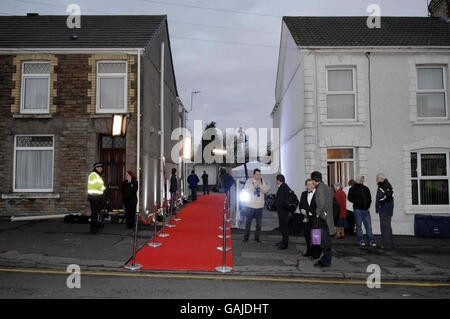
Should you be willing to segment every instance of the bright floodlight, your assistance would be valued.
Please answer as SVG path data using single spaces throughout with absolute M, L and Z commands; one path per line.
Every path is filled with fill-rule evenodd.
M 123 118 L 122 115 L 115 115 L 114 114 L 113 119 L 112 136 L 120 136 L 122 133 L 122 122 Z
M 184 136 L 183 151 L 183 157 L 185 160 L 189 160 L 191 157 L 191 137 L 187 136 L 185 138 Z
M 250 199 L 250 195 L 247 191 L 243 190 L 242 192 L 241 190 L 240 196 L 240 200 L 243 202 L 248 202 Z
M 214 155 L 226 155 L 227 153 L 227 151 L 222 149 L 213 149 L 212 151 Z

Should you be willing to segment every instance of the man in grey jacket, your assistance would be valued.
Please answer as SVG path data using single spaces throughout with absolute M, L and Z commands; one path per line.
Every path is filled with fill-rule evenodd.
M 319 267 L 330 267 L 332 259 L 331 238 L 335 233 L 333 214 L 333 193 L 330 187 L 322 182 L 322 174 L 316 171 L 311 173 L 311 178 L 316 186 L 315 199 L 317 208 L 316 209 L 316 214 L 318 225 L 318 227 L 322 229 L 321 244 L 323 255 L 314 266 Z M 312 225 L 315 225 L 313 221 Z

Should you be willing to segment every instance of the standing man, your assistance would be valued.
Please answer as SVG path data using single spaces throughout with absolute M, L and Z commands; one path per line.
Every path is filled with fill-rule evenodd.
M 101 176 L 103 169 L 103 163 L 99 162 L 94 164 L 94 168 L 93 172 L 89 175 L 88 182 L 88 199 L 90 203 L 91 209 L 90 230 L 92 234 L 97 234 L 101 225 L 98 221 L 98 217 L 100 213 L 103 206 L 103 197 L 105 189 L 104 182 Z
M 256 220 L 256 224 L 255 241 L 260 243 L 260 237 L 262 216 L 263 208 L 265 203 L 264 198 L 264 194 L 268 192 L 268 187 L 261 178 L 261 173 L 260 169 L 255 168 L 253 172 L 253 177 L 247 180 L 244 187 L 244 191 L 248 194 L 249 198 L 246 209 L 246 225 L 245 229 L 244 242 L 248 241 L 250 235 L 251 223 L 253 218 L 257 219 Z
M 235 182 L 235 181 L 232 175 L 232 170 L 230 169 L 227 173 L 224 178 L 224 189 L 228 199 L 228 201 L 227 205 L 229 206 L 229 204 L 231 200 L 230 195 L 230 191 Z
M 376 197 L 376 211 L 379 215 L 380 221 L 380 227 L 382 240 L 381 249 L 393 249 L 393 238 L 392 233 L 391 220 L 393 215 L 394 205 L 393 191 L 392 186 L 389 182 L 386 177 L 383 173 L 379 173 L 376 177 L 376 181 L 378 186 Z
M 316 216 L 318 224 L 321 229 L 321 245 L 323 252 L 322 256 L 316 264 L 313 265 L 316 267 L 327 267 L 331 266 L 332 259 L 331 238 L 335 233 L 333 210 L 333 193 L 330 187 L 326 185 L 322 182 L 322 174 L 317 171 L 311 173 L 311 178 L 314 182 L 316 191 L 315 193 L 316 209 Z M 313 227 L 315 222 L 313 221 Z
M 321 251 L 317 256 L 313 256 L 311 244 L 311 238 L 312 220 L 316 213 L 316 208 L 315 195 L 314 197 L 316 191 L 314 181 L 311 179 L 307 179 L 305 183 L 307 190 L 302 193 L 299 204 L 299 208 L 302 215 L 303 223 L 304 235 L 307 247 L 307 251 L 301 255 L 308 257 L 319 258 Z
M 197 198 L 197 189 L 199 181 L 199 179 L 194 170 L 192 170 L 190 175 L 188 177 L 187 182 L 189 183 L 189 187 L 191 190 L 192 197 L 192 201 L 195 201 Z
M 276 204 L 279 222 L 279 229 L 282 234 L 282 238 L 281 242 L 277 243 L 278 249 L 283 250 L 288 248 L 289 238 L 289 230 L 288 225 L 289 217 L 288 204 L 288 200 L 290 189 L 285 182 L 285 177 L 279 173 L 276 178 L 276 184 L 278 188 L 276 195 Z
M 353 187 L 350 188 L 348 198 L 353 204 L 355 217 L 355 221 L 357 233 L 357 237 L 361 247 L 365 247 L 366 243 L 364 240 L 364 235 L 362 229 L 362 224 L 364 224 L 370 247 L 376 247 L 376 245 L 372 231 L 370 213 L 369 209 L 371 205 L 372 200 L 371 195 L 369 188 L 363 185 L 364 181 L 364 176 L 360 175 L 356 175 L 355 183 Z
M 354 236 L 355 234 L 355 225 L 354 212 L 353 203 L 348 200 L 348 194 L 350 189 L 355 183 L 356 182 L 352 179 L 350 180 L 349 180 L 347 185 L 343 190 L 346 196 L 346 214 L 347 216 L 348 228 L 344 230 L 347 232 L 347 235 Z
M 209 188 L 208 175 L 205 170 L 204 172 L 203 170 L 203 175 L 201 176 L 203 184 L 203 193 L 204 195 L 208 194 L 209 196 Z
M 169 190 L 170 194 L 170 210 L 172 215 L 177 215 L 175 214 L 176 210 L 176 196 L 178 188 L 178 182 L 176 174 L 176 168 L 172 168 L 171 173 L 170 186 Z

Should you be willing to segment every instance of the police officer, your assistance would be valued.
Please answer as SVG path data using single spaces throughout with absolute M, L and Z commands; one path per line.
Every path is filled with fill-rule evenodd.
M 91 222 L 90 231 L 94 234 L 98 233 L 100 225 L 98 221 L 98 217 L 103 205 L 103 195 L 106 188 L 104 184 L 103 180 L 101 176 L 103 169 L 103 163 L 99 162 L 99 163 L 94 164 L 94 168 L 93 172 L 89 175 L 88 182 L 88 199 L 90 203 L 91 209 Z

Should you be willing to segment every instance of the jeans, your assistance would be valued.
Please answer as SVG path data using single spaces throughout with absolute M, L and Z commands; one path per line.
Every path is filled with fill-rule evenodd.
M 371 223 L 371 219 L 369 210 L 363 210 L 355 209 L 354 216 L 355 214 L 355 221 L 357 233 L 357 238 L 359 242 L 363 242 L 364 240 L 364 235 L 362 229 L 362 222 L 364 225 L 364 229 L 365 227 L 367 238 L 368 236 L 369 243 L 374 242 L 374 237 L 372 231 Z
M 175 198 L 176 196 L 176 192 L 171 192 L 170 195 L 171 195 L 170 206 L 170 211 L 172 215 L 175 215 L 176 209 L 176 202 Z
M 259 240 L 259 238 L 261 230 L 261 225 L 263 208 L 256 209 L 248 207 L 246 209 L 246 223 L 244 239 L 248 240 L 249 239 L 252 220 L 254 218 L 256 219 L 256 223 L 255 240 Z
M 393 248 L 393 240 L 391 222 L 391 217 L 390 213 L 382 212 L 379 213 L 380 223 L 380 227 L 383 246 L 387 249 L 389 249 Z

